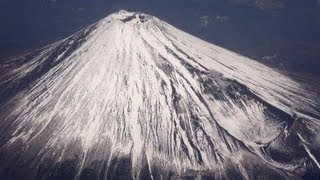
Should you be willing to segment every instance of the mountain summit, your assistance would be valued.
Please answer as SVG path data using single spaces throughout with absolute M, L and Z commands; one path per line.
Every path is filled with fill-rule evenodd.
M 57 178 L 122 179 L 162 179 L 177 178 L 254 179 L 303 178 L 317 177 L 319 172 L 320 119 L 319 96 L 307 90 L 303 85 L 260 63 L 199 39 L 179 30 L 155 17 L 141 13 L 121 11 L 109 16 L 67 38 L 0 66 L 0 176 L 13 179 Z

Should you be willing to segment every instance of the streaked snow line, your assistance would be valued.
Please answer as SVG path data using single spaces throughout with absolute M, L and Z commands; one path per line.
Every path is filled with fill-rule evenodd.
M 9 148 L 21 143 L 23 151 L 12 152 L 12 157 L 42 156 L 39 165 L 44 159 L 57 158 L 57 164 L 66 161 L 72 157 L 77 157 L 77 177 L 81 176 L 82 172 L 97 161 L 105 161 L 105 167 L 98 167 L 100 173 L 106 178 L 117 172 L 112 168 L 123 159 L 129 159 L 130 177 L 138 179 L 145 164 L 152 179 L 157 179 L 156 173 L 160 171 L 165 179 L 171 172 L 181 177 L 189 171 L 200 173 L 209 172 L 216 175 L 227 177 L 229 167 L 247 179 L 253 178 L 255 173 L 250 170 L 256 165 L 263 167 L 279 175 L 275 168 L 283 169 L 287 174 L 291 174 L 305 157 L 295 157 L 288 162 L 283 162 L 264 150 L 278 150 L 285 157 L 287 151 L 292 151 L 296 144 L 290 144 L 285 140 L 294 136 L 299 130 L 293 130 L 285 137 L 283 132 L 292 127 L 297 121 L 292 115 L 296 114 L 306 122 L 311 121 L 319 126 L 317 104 L 314 100 L 317 95 L 304 89 L 299 83 L 261 64 L 217 46 L 205 42 L 181 31 L 154 17 L 139 13 L 127 13 L 122 11 L 111 15 L 92 26 L 64 40 L 47 47 L 20 65 L 18 64 L 0 74 L 0 87 L 5 87 L 0 96 L 9 93 L 10 98 L 4 102 L 0 125 L 9 129 L 0 129 L 5 134 L 2 139 L 7 144 L 0 149 Z M 19 91 L 10 94 L 11 87 L 19 87 Z M 315 156 L 309 154 L 310 158 L 317 161 Z M 25 77 L 34 77 L 27 82 Z M 44 63 L 50 67 L 41 67 Z

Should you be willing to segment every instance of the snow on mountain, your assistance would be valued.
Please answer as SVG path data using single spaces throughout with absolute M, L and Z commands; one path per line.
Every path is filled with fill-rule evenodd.
M 273 179 L 281 177 L 286 178 L 299 178 L 319 175 L 319 143 L 320 122 L 319 95 L 309 91 L 301 84 L 262 64 L 192 36 L 150 15 L 121 11 L 111 15 L 63 40 L 47 46 L 38 51 L 0 66 L 0 175 L 4 177 L 31 179 L 57 177 L 64 178 L 119 179 L 123 178 L 142 179 L 194 178 L 201 177 L 256 179 L 262 177 Z

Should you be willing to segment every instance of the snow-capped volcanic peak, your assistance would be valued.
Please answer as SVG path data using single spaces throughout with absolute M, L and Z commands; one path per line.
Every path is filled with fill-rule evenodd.
M 149 177 L 155 179 L 177 177 L 188 177 L 195 178 L 199 176 L 222 178 L 237 177 L 247 179 L 255 179 L 260 174 L 270 177 L 298 178 L 319 170 L 319 154 L 315 153 L 319 145 L 319 120 L 320 115 L 318 95 L 308 91 L 300 84 L 268 67 L 240 55 L 201 40 L 177 29 L 163 21 L 146 14 L 121 11 L 111 15 L 65 39 L 45 47 L 40 50 L 0 66 L 0 148 L 0 174 L 5 176 L 56 177 L 66 173 L 72 177 L 82 177 L 94 175 L 102 179 L 123 178 L 145 179 Z
M 131 24 L 138 23 L 142 23 L 147 21 L 153 17 L 151 16 L 143 13 L 133 12 L 128 12 L 124 10 L 122 10 L 117 13 L 115 13 L 107 17 L 105 20 L 116 20 L 121 21 L 125 23 L 129 23 Z

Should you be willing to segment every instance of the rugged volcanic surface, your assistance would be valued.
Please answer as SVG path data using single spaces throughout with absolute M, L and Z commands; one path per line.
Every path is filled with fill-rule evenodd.
M 301 84 L 261 64 L 240 55 L 208 43 L 181 31 L 154 17 L 145 14 L 120 11 L 69 37 L 28 55 L 0 66 L 0 171 L 1 179 L 37 179 L 46 178 L 73 179 L 166 179 L 170 178 L 263 179 L 294 179 L 319 177 L 320 120 L 319 95 L 309 91 Z

